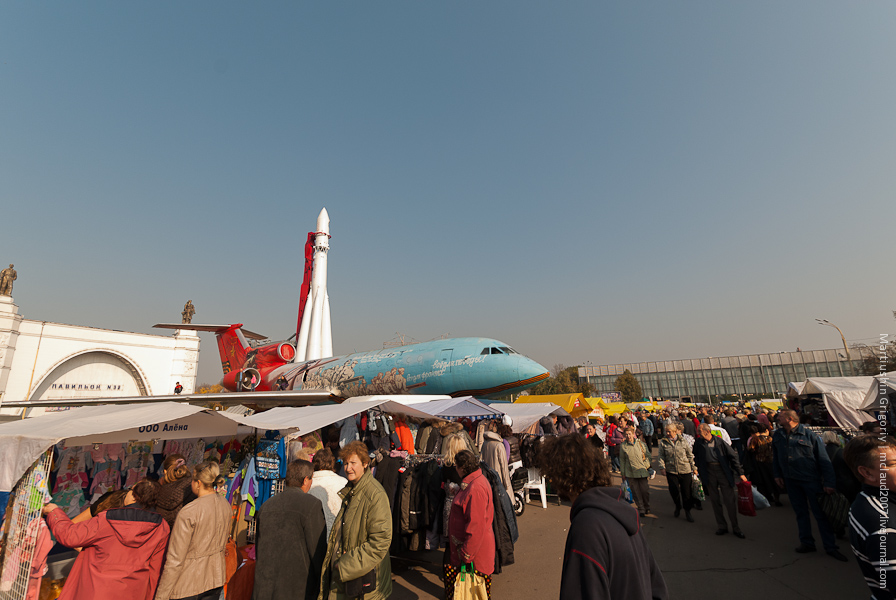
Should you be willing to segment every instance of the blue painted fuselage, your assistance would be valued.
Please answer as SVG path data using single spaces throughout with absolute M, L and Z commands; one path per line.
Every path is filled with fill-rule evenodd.
M 548 370 L 536 362 L 516 352 L 503 342 L 486 338 L 453 338 L 295 363 L 288 363 L 265 374 L 265 383 L 272 387 L 281 375 L 286 377 L 290 388 L 296 390 L 327 389 L 341 397 L 368 395 L 412 394 L 489 397 L 507 396 L 532 386 L 549 377 Z

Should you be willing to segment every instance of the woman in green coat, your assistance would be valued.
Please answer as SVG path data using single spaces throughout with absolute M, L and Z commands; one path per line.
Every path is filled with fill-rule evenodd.
M 383 600 L 389 597 L 392 591 L 391 572 L 389 553 L 392 537 L 392 518 L 388 497 L 380 483 L 373 477 L 368 467 L 370 460 L 367 447 L 361 442 L 355 441 L 346 445 L 339 454 L 343 460 L 348 485 L 339 492 L 343 502 L 330 533 L 325 561 L 321 577 L 321 593 L 318 600 L 351 600 L 359 596 L 349 594 L 352 589 L 360 587 L 357 581 L 373 571 L 372 586 L 363 588 L 364 600 Z

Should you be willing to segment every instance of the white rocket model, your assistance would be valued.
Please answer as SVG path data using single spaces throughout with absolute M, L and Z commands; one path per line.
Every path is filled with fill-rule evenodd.
M 315 236 L 310 289 L 308 294 L 296 343 L 296 354 L 294 362 L 298 362 L 333 356 L 329 300 L 327 292 L 327 255 L 329 248 L 329 215 L 324 207 L 318 216 Z

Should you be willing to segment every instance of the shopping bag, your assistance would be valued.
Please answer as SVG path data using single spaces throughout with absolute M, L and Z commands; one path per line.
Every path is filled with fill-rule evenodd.
M 705 493 L 701 481 L 697 475 L 693 475 L 692 490 L 692 496 L 697 500 L 701 502 L 705 500 Z
M 756 512 L 753 497 L 752 486 L 749 481 L 744 481 L 742 480 L 737 483 L 738 499 L 738 511 L 741 515 L 748 516 L 756 516 Z
M 487 595 L 485 579 L 475 573 L 473 568 L 462 564 L 460 573 L 458 574 L 454 584 L 454 600 L 487 600 Z
M 828 494 L 823 492 L 817 495 L 818 501 L 831 527 L 835 532 L 840 531 L 846 526 L 850 508 L 850 504 L 847 498 L 839 492 Z
M 623 498 L 630 504 L 634 502 L 633 494 L 629 484 L 627 480 L 623 480 L 622 483 Z
M 770 507 L 770 503 L 766 497 L 759 492 L 755 486 L 752 486 L 752 492 L 755 508 L 757 510 L 765 509 Z

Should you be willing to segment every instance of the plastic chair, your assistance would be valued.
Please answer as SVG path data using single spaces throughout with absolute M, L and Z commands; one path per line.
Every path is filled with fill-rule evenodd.
M 525 502 L 529 503 L 529 491 L 533 489 L 539 491 L 542 506 L 545 510 L 547 507 L 547 498 L 545 478 L 541 475 L 540 470 L 532 468 L 528 468 L 528 480 L 524 487 Z

